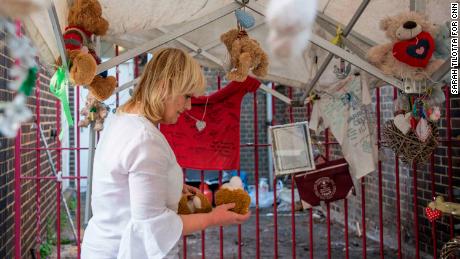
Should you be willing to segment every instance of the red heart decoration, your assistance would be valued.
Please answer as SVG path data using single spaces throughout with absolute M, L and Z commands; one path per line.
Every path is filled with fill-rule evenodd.
M 411 66 L 416 67 L 426 67 L 430 60 L 435 49 L 435 45 L 434 41 L 432 37 L 428 32 L 422 32 L 415 37 L 415 38 L 408 40 L 398 42 L 394 44 L 393 49 L 393 56 L 398 60 Z
M 442 216 L 442 212 L 441 211 L 436 209 L 432 210 L 431 208 L 427 207 L 426 206 L 425 212 L 427 217 L 430 222 L 432 222 L 441 217 Z

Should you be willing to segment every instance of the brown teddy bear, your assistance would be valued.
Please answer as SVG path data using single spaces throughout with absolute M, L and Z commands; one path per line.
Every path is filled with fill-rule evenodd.
M 108 112 L 106 106 L 90 94 L 88 94 L 85 106 L 80 112 L 80 115 L 84 116 L 83 120 L 79 121 L 78 126 L 81 127 L 86 127 L 92 122 L 94 122 L 94 130 L 96 131 L 100 131 L 103 129 L 103 125 L 104 121 L 108 114 Z
M 443 61 L 431 57 L 435 48 L 434 40 L 431 35 L 435 35 L 435 28 L 425 15 L 414 12 L 404 12 L 396 16 L 384 18 L 380 23 L 381 29 L 385 31 L 386 35 L 392 42 L 372 47 L 367 54 L 368 60 L 373 64 L 382 70 L 385 74 L 404 79 L 412 79 L 418 81 L 430 78 L 433 72 L 437 70 L 442 65 Z
M 251 69 L 253 74 L 259 77 L 263 77 L 267 75 L 268 67 L 269 63 L 267 54 L 262 49 L 257 41 L 249 37 L 245 30 L 241 29 L 231 29 L 231 30 L 221 35 L 220 39 L 225 45 L 230 55 L 231 69 L 226 75 L 229 80 L 241 82 L 245 81 Z
M 251 200 L 249 194 L 243 189 L 243 185 L 240 177 L 234 175 L 230 180 L 230 182 L 223 185 L 221 187 L 215 194 L 215 202 L 217 206 L 230 203 L 235 203 L 235 207 L 230 210 L 243 215 L 249 212 L 249 208 Z
M 99 101 L 103 101 L 110 97 L 114 90 L 117 84 L 115 77 L 111 76 L 107 76 L 107 71 L 96 76 L 97 65 L 101 63 L 100 59 L 96 54 L 91 39 L 92 35 L 102 36 L 106 34 L 109 24 L 102 16 L 102 9 L 100 3 L 96 0 L 75 0 L 69 10 L 68 19 L 68 26 L 65 31 L 63 36 L 69 60 L 70 81 L 74 84 L 87 86 L 92 95 Z M 61 62 L 58 59 L 58 64 Z
M 201 193 L 196 192 L 198 193 L 193 194 L 189 193 L 190 194 L 183 194 L 179 202 L 178 210 L 178 214 L 183 215 L 198 213 L 207 213 L 212 211 L 212 207 L 211 204 L 205 196 Z

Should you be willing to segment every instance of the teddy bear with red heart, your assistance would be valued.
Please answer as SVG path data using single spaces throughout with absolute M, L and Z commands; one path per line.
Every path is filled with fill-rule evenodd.
M 419 81 L 430 78 L 432 74 L 442 65 L 443 60 L 434 58 L 433 53 L 436 48 L 432 35 L 436 34 L 436 27 L 428 19 L 426 15 L 414 12 L 404 12 L 395 16 L 383 18 L 380 23 L 380 28 L 385 31 L 386 35 L 391 41 L 391 42 L 375 46 L 370 49 L 367 54 L 368 60 L 374 65 L 381 69 L 385 74 L 394 76 L 403 79 L 411 79 Z

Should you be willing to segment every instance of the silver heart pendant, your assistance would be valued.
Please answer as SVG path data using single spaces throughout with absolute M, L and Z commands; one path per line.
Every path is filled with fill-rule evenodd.
M 196 127 L 199 132 L 201 132 L 206 126 L 206 122 L 201 120 L 197 120 L 196 123 Z

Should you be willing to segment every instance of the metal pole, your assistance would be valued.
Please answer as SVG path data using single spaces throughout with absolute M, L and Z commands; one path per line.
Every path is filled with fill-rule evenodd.
M 88 162 L 88 168 L 87 172 L 88 176 L 87 181 L 87 189 L 85 199 L 86 204 L 85 205 L 84 225 L 85 229 L 88 223 L 88 222 L 92 215 L 91 206 L 92 181 L 93 171 L 93 166 L 95 147 L 95 137 L 94 124 L 93 121 L 90 125 L 89 130 L 89 141 Z
M 48 12 L 51 22 L 55 38 L 56 38 L 57 47 L 60 55 L 62 64 L 66 73 L 66 77 L 69 78 L 69 73 L 67 65 L 68 63 L 65 47 L 64 41 L 62 35 L 63 35 L 61 29 L 55 6 L 53 1 L 51 1 L 51 4 L 49 10 L 48 8 Z
M 329 53 L 314 77 L 311 81 L 304 94 L 301 100 L 305 100 L 318 81 L 321 76 L 326 69 L 333 57 L 333 53 Z M 370 1 L 371 0 L 363 0 L 362 2 L 348 24 L 343 31 L 343 37 L 347 37 L 350 32 L 351 32 L 353 27 L 356 23 L 366 8 Z

